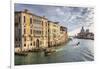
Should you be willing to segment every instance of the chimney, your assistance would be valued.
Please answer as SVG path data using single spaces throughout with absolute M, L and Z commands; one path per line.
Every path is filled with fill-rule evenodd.
M 25 9 L 24 12 L 27 13 L 28 11 L 28 9 Z

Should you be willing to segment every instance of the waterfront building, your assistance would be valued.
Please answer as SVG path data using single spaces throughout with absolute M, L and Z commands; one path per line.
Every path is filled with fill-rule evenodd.
M 42 41 L 41 39 L 42 43 L 42 48 L 47 48 L 48 46 L 48 33 L 49 35 L 48 30 L 48 20 L 49 19 L 45 18 L 45 16 L 43 16 L 42 21 Z
M 93 41 L 94 37 L 94 34 L 93 33 L 88 30 L 90 29 L 86 29 L 86 31 L 83 26 L 81 30 L 79 33 L 78 33 L 76 37 L 82 39 L 92 39 Z
M 49 21 L 45 16 L 39 16 L 32 13 L 26 9 L 23 11 L 16 11 L 15 14 L 15 24 L 14 24 L 15 26 L 14 31 L 15 29 L 14 33 L 15 31 L 15 36 L 14 41 L 15 39 L 14 43 L 15 41 L 15 52 L 26 51 L 31 51 L 35 49 L 40 49 L 44 48 L 43 49 L 48 47 L 51 46 L 56 46 L 61 43 L 64 42 L 65 42 L 67 35 L 67 30 L 63 30 L 66 28 L 64 26 L 62 30 L 61 29 L 61 28 L 58 22 Z
M 49 28 L 48 32 L 49 30 L 48 38 L 49 42 L 49 46 L 57 46 L 59 42 L 60 30 L 60 24 L 59 26 L 58 22 L 56 22 L 48 21 Z
M 60 44 L 66 43 L 68 39 L 67 28 L 62 26 L 60 26 L 60 36 L 59 41 L 60 39 Z
M 32 28 L 29 26 L 32 26 L 32 21 L 33 23 L 32 18 L 32 14 L 27 10 L 24 11 L 21 11 L 15 12 L 15 52 L 17 48 L 18 49 L 20 49 L 17 51 L 27 51 L 33 48 L 35 46 L 32 46 L 33 44 L 31 40 L 32 39 L 33 39 L 31 32 L 32 34 Z

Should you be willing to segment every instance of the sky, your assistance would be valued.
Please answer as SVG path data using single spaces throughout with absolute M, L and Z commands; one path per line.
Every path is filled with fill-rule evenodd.
M 81 27 L 84 26 L 85 29 L 89 29 L 91 31 L 89 32 L 94 32 L 94 24 L 93 20 L 94 12 L 94 8 L 90 7 L 81 7 L 67 6 L 57 6 L 43 5 L 26 4 L 20 4 L 16 3 L 15 6 L 15 11 L 24 11 L 22 10 L 27 9 L 34 14 L 41 16 L 46 16 L 44 17 L 49 18 L 47 19 L 55 22 L 59 22 L 59 24 L 68 28 L 68 34 L 71 35 L 75 35 L 80 32 Z

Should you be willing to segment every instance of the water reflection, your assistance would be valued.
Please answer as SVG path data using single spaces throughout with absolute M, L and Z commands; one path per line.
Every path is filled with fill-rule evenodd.
M 17 56 L 16 54 L 15 59 L 15 65 L 19 65 L 30 64 L 38 64 L 47 63 L 51 63 L 66 62 L 71 62 L 86 61 L 93 61 L 94 59 L 94 49 L 93 51 L 94 41 L 93 40 L 89 40 L 79 39 L 73 39 L 73 40 L 66 44 L 61 47 L 59 47 L 57 48 L 57 52 L 56 52 L 49 56 L 45 56 L 44 53 L 45 52 L 30 53 L 29 52 L 28 56 Z M 81 42 L 80 43 L 77 47 L 76 45 L 77 42 Z

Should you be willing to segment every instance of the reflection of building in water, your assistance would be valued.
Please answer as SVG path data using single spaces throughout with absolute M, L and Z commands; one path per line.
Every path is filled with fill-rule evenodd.
M 47 48 L 49 46 L 56 46 L 60 43 L 62 43 L 66 42 L 67 38 L 67 28 L 65 31 L 65 27 L 61 27 L 58 23 L 59 22 L 53 22 L 48 20 L 46 17 L 42 16 L 38 16 L 29 12 L 30 11 L 27 10 L 23 11 L 16 11 L 15 14 L 15 25 L 14 23 L 15 27 L 15 51 L 26 51 L 33 50 L 39 48 Z
M 83 26 L 80 32 L 81 33 L 78 33 L 76 37 L 78 38 L 87 39 L 94 39 L 94 34 L 93 33 L 88 30 L 90 29 L 86 29 L 86 31 Z

